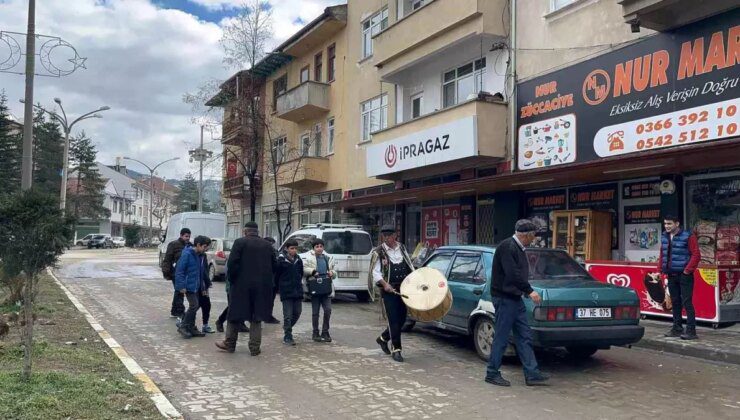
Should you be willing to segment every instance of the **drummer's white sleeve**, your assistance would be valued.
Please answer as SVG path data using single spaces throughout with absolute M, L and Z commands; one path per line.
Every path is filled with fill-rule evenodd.
M 373 274 L 373 279 L 376 283 L 381 280 L 383 280 L 383 278 L 381 270 L 381 263 L 379 258 L 376 262 L 372 272 Z

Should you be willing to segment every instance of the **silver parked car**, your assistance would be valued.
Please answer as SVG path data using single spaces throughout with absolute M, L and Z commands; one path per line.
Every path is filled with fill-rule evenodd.
M 77 240 L 76 245 L 79 246 L 87 246 L 92 238 L 99 234 L 89 234 L 82 238 Z
M 208 262 L 209 274 L 212 281 L 219 280 L 224 280 L 226 274 L 225 269 L 226 261 L 228 260 L 231 248 L 233 244 L 234 240 L 221 238 L 212 238 L 212 242 L 206 254 Z
M 116 237 L 112 237 L 112 242 L 114 247 L 116 248 L 125 247 L 125 240 L 123 237 L 117 236 Z

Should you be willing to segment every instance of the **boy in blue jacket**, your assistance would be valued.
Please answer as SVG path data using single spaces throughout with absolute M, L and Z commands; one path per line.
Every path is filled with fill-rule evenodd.
M 283 342 L 287 345 L 295 345 L 292 333 L 292 327 L 297 323 L 302 311 L 303 289 L 302 282 L 303 270 L 303 263 L 301 259 L 297 254 L 298 243 L 293 238 L 285 242 L 284 251 L 277 257 L 277 269 L 275 273 L 275 283 L 278 289 L 283 307 L 284 323 L 283 322 L 284 336 Z
M 176 266 L 175 285 L 176 290 L 184 295 L 188 303 L 188 308 L 183 317 L 180 325 L 178 331 L 184 338 L 199 337 L 206 335 L 195 328 L 195 320 L 196 314 L 200 306 L 200 295 L 207 294 L 208 284 L 209 283 L 205 259 L 205 253 L 209 248 L 211 241 L 207 236 L 197 236 L 194 241 L 194 246 L 185 248 Z

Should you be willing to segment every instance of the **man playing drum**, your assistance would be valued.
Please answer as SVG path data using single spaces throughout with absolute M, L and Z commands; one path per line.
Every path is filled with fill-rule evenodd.
M 411 259 L 404 245 L 398 242 L 396 230 L 394 226 L 383 226 L 381 230 L 383 237 L 383 243 L 374 250 L 371 262 L 373 280 L 377 286 L 381 288 L 381 294 L 388 322 L 388 326 L 376 340 L 385 354 L 391 355 L 396 362 L 404 362 L 401 353 L 401 330 L 406 320 L 407 308 L 399 293 L 401 283 L 414 269 Z M 392 352 L 388 345 L 389 341 L 391 342 Z

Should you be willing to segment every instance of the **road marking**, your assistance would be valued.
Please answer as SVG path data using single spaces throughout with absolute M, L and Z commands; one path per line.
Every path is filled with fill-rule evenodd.
M 78 299 L 58 279 L 54 274 L 51 269 L 47 269 L 49 274 L 55 282 L 64 292 L 79 312 L 83 314 L 90 325 L 115 354 L 128 370 L 141 384 L 162 415 L 166 418 L 171 419 L 183 419 L 183 417 L 140 366 L 125 350 L 100 324 L 90 313 Z

